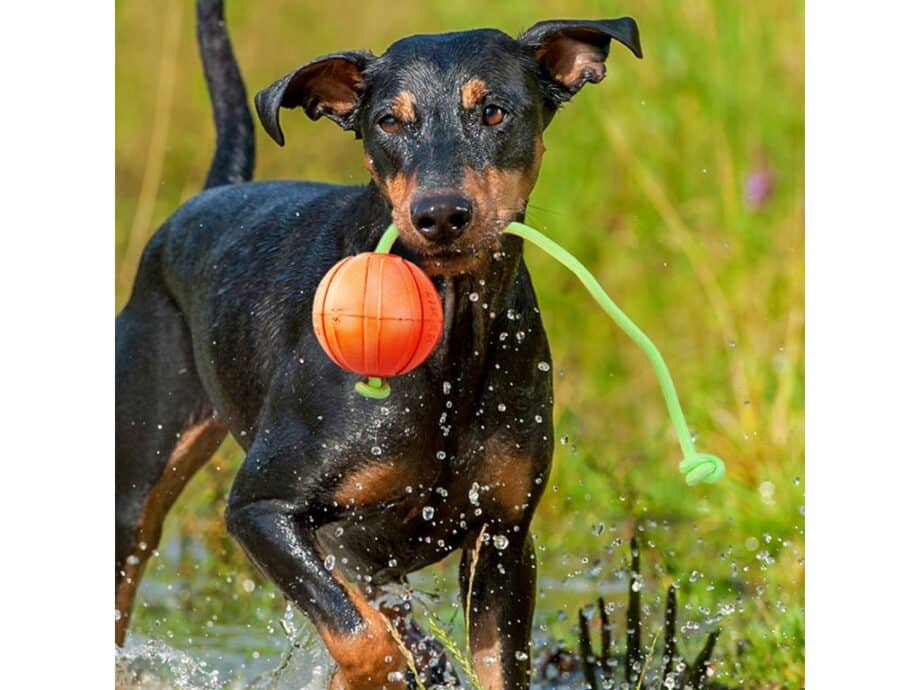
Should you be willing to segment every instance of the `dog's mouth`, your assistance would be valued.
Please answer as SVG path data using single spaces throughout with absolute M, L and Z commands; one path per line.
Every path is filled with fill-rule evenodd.
M 439 275 L 451 276 L 475 272 L 482 268 L 501 251 L 501 232 L 508 222 L 497 220 L 482 227 L 471 228 L 465 236 L 448 245 L 436 245 L 424 240 L 413 227 L 406 231 L 400 228 L 400 236 L 416 255 L 416 261 L 425 272 L 432 276 Z
M 438 275 L 449 276 L 475 272 L 479 268 L 486 263 L 488 252 L 480 250 L 457 250 L 452 252 L 442 251 L 425 254 L 418 254 L 418 262 L 426 273 L 433 276 Z

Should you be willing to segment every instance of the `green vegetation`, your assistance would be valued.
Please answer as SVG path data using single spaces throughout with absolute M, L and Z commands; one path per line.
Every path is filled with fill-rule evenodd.
M 701 621 L 688 646 L 701 645 L 709 626 L 720 624 L 717 680 L 733 686 L 798 688 L 804 684 L 803 363 L 804 10 L 801 1 L 674 0 L 663 2 L 568 0 L 494 3 L 483 0 L 388 3 L 229 0 L 228 19 L 250 94 L 312 56 L 341 49 L 370 48 L 379 53 L 400 35 L 493 25 L 513 34 L 541 18 L 634 15 L 640 26 L 646 58 L 638 62 L 623 47 L 613 47 L 605 82 L 587 86 L 548 128 L 542 172 L 527 219 L 582 260 L 634 321 L 655 341 L 668 363 L 699 447 L 725 459 L 728 475 L 716 484 L 687 488 L 676 466 L 680 455 L 656 381 L 643 353 L 605 318 L 573 276 L 539 251 L 527 251 L 554 354 L 557 444 L 553 475 L 534 525 L 543 577 L 538 609 L 542 635 L 574 646 L 578 608 L 596 598 L 598 588 L 621 583 L 628 537 L 640 528 L 648 603 L 660 612 L 668 582 L 681 582 L 681 621 Z M 160 3 L 117 3 L 117 116 L 116 301 L 124 304 L 145 239 L 173 209 L 200 189 L 212 151 L 213 135 L 207 96 L 195 48 L 192 0 L 166 0 Z M 160 557 L 151 563 L 134 623 L 134 633 L 159 637 L 179 648 L 218 648 L 227 665 L 252 661 L 253 649 L 275 662 L 288 642 L 278 623 L 285 603 L 249 564 L 222 526 L 223 503 L 241 452 L 229 440 L 214 461 L 194 479 L 168 520 Z M 287 146 L 282 150 L 259 132 L 256 178 L 300 178 L 347 182 L 364 181 L 360 144 L 331 124 L 286 113 Z M 455 559 L 430 569 L 449 606 L 455 594 Z M 236 651 L 220 630 L 247 629 L 255 641 Z

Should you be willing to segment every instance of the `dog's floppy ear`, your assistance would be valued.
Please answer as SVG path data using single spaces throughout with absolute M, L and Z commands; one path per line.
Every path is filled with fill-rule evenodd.
M 271 137 L 280 145 L 284 146 L 284 136 L 279 123 L 279 109 L 301 107 L 313 121 L 325 115 L 346 130 L 355 130 L 354 114 L 364 88 L 364 70 L 375 57 L 370 53 L 363 50 L 326 55 L 305 64 L 258 93 L 255 98 L 256 109 L 261 123 Z
M 642 57 L 638 27 L 633 18 L 623 17 L 609 20 L 549 20 L 539 22 L 521 34 L 518 41 L 531 50 L 545 78 L 549 83 L 548 95 L 557 107 L 574 96 L 586 82 L 599 83 L 604 77 L 606 72 L 605 61 L 608 56 L 611 38 L 625 45 L 638 58 Z

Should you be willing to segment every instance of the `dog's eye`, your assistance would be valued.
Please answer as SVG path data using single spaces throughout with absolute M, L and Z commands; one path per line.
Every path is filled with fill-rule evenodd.
M 383 115 L 377 122 L 377 125 L 385 132 L 389 134 L 394 134 L 398 132 L 401 126 L 400 122 L 393 114 Z
M 483 124 L 487 126 L 495 126 L 499 124 L 504 120 L 506 113 L 502 108 L 496 105 L 487 105 L 483 110 Z

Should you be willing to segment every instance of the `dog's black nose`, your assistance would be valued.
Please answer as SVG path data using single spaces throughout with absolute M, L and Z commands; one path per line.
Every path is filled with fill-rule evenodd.
M 411 205 L 411 219 L 413 224 L 424 237 L 433 242 L 447 243 L 459 237 L 471 222 L 473 210 L 471 201 L 460 195 L 440 195 L 420 198 Z

